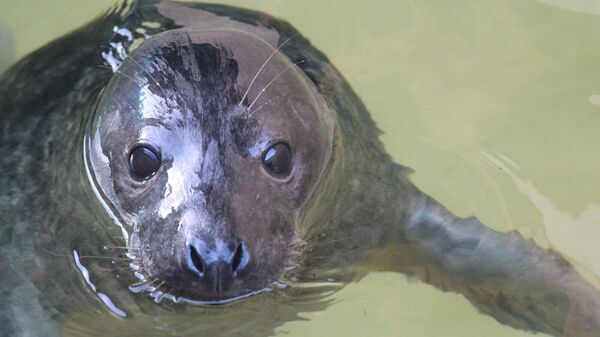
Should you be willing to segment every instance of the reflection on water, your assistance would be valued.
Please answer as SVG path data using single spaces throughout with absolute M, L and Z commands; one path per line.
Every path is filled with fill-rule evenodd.
M 501 231 L 516 229 L 540 244 L 560 251 L 597 285 L 600 271 L 597 243 L 600 239 L 600 193 L 595 184 L 600 178 L 600 162 L 596 150 L 600 128 L 600 109 L 595 102 L 600 94 L 600 43 L 600 11 L 596 2 L 583 0 L 505 1 L 386 1 L 374 6 L 357 0 L 340 3 L 251 1 L 223 1 L 227 3 L 259 9 L 289 20 L 336 64 L 355 88 L 382 129 L 385 146 L 398 162 L 416 169 L 412 181 L 459 215 L 476 215 L 486 224 Z M 304 320 L 291 321 L 276 329 L 278 335 L 413 336 L 531 336 L 496 323 L 492 318 L 480 314 L 461 296 L 442 292 L 424 284 L 408 280 L 402 274 L 374 273 L 317 302 L 298 303 L 267 295 L 248 300 L 233 310 L 226 306 L 218 309 L 190 308 L 149 303 L 131 312 L 131 318 L 123 321 L 108 313 L 85 289 L 80 280 L 71 280 L 73 303 L 87 303 L 61 328 L 67 336 L 89 335 L 101 329 L 118 336 L 125 329 L 147 336 L 147 326 L 175 337 L 215 319 L 228 319 L 242 333 L 255 317 L 270 317 L 275 321 L 301 310 Z M 0 23 L 14 31 L 14 54 L 18 57 L 102 12 L 112 1 L 62 2 L 8 2 L 0 4 Z M 93 280 L 99 289 L 116 289 L 118 306 L 134 300 L 117 278 Z M 95 262 L 93 266 L 98 274 L 112 262 Z M 67 257 L 57 257 L 57 264 L 69 261 Z M 64 11 L 78 13 L 63 18 Z M 153 317 L 151 323 L 138 317 Z
M 0 44 L 3 48 L 0 48 L 0 74 L 14 61 L 14 45 L 13 34 L 11 30 L 0 22 Z

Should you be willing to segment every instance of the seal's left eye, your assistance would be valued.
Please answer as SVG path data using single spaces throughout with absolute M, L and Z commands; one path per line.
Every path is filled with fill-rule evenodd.
M 136 178 L 140 180 L 146 180 L 152 177 L 158 170 L 160 166 L 161 162 L 160 158 L 156 151 L 146 146 L 141 145 L 135 148 L 130 152 L 129 157 L 129 169 L 131 174 Z
M 290 173 L 292 169 L 292 155 L 290 147 L 285 143 L 281 142 L 271 146 L 271 147 L 267 149 L 263 155 L 263 164 L 267 172 L 273 176 L 277 178 L 283 178 L 287 177 Z

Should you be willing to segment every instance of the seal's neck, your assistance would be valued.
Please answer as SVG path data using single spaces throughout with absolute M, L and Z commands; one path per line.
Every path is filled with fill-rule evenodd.
M 409 170 L 393 162 L 389 156 L 379 147 L 360 149 L 356 147 L 345 146 L 334 153 L 333 163 L 317 193 L 304 222 L 308 226 L 302 234 L 307 246 L 305 265 L 315 268 L 327 275 L 327 271 L 345 269 L 345 275 L 355 275 L 357 271 L 367 271 L 379 268 L 372 258 L 390 242 L 396 242 L 400 239 L 409 204 L 409 195 L 415 189 L 405 176 Z

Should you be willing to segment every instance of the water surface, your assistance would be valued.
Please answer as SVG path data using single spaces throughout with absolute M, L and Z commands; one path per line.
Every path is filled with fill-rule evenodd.
M 399 162 L 414 169 L 413 181 L 422 189 L 460 216 L 475 215 L 490 227 L 503 231 L 516 229 L 542 246 L 556 249 L 573 263 L 590 280 L 600 287 L 600 248 L 600 157 L 597 150 L 600 142 L 600 5 L 591 0 L 425 1 L 421 0 L 379 1 L 375 4 L 362 1 L 229 1 L 220 2 L 261 10 L 289 21 L 327 55 L 347 78 L 367 106 L 380 128 L 387 151 Z M 286 336 L 533 336 L 499 324 L 494 319 L 480 314 L 462 297 L 392 273 L 373 273 L 357 283 L 350 284 L 330 297 L 335 302 L 325 310 L 301 314 L 306 320 L 288 322 L 277 329 L 277 335 Z M 0 5 L 0 28 L 12 33 L 13 51 L 3 46 L 1 65 L 15 59 L 97 16 L 112 5 L 113 1 L 3 1 Z M 116 319 L 97 306 L 98 321 L 108 325 Z M 144 323 L 160 325 L 158 321 Z

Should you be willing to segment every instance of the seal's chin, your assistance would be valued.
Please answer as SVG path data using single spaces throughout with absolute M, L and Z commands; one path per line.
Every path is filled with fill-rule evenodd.
M 165 300 L 171 301 L 175 303 L 186 303 L 198 305 L 220 305 L 232 303 L 238 301 L 267 292 L 271 291 L 272 287 L 268 285 L 260 289 L 234 292 L 222 294 L 202 294 L 193 290 L 194 284 L 190 284 L 188 289 L 182 289 L 180 285 L 175 287 L 168 282 L 157 278 L 147 277 L 136 270 L 134 274 L 139 281 L 129 286 L 129 290 L 134 293 L 144 293 L 153 298 L 155 303 L 160 303 Z M 133 269 L 136 269 L 134 265 Z
M 130 267 L 138 281 L 129 287 L 131 292 L 148 294 L 157 303 L 167 300 L 177 303 L 183 302 L 196 304 L 215 305 L 230 303 L 263 293 L 282 288 L 281 284 L 289 271 L 296 269 L 301 254 L 302 240 L 291 240 L 284 248 L 280 242 L 267 245 L 251 235 L 241 235 L 242 240 L 234 234 L 226 235 L 205 235 L 200 231 L 179 231 L 173 234 L 165 230 L 179 228 L 172 223 L 158 225 L 154 222 L 147 222 L 141 231 L 133 231 L 127 250 L 127 257 L 131 260 Z
M 151 254 L 141 254 L 144 258 L 140 259 L 128 252 L 127 256 L 135 262 L 129 264 L 139 282 L 129 285 L 130 292 L 147 294 L 157 303 L 167 300 L 177 303 L 187 303 L 205 305 L 218 305 L 230 303 L 270 291 L 274 287 L 268 279 L 260 279 L 252 275 L 253 267 L 248 266 L 247 249 L 241 240 L 231 254 L 222 247 L 216 251 L 221 251 L 226 258 L 219 258 L 214 254 L 207 256 L 206 252 L 213 252 L 216 250 L 204 250 L 201 244 L 197 243 L 190 245 L 185 249 L 184 257 L 177 262 L 167 263 L 163 260 L 157 261 L 161 265 L 158 265 L 148 258 Z
M 207 305 L 211 306 L 222 305 L 231 303 L 243 300 L 247 298 L 261 294 L 272 290 L 270 289 L 272 288 L 266 287 L 265 288 L 258 290 L 248 292 L 237 296 L 220 299 L 210 300 L 203 300 L 190 298 L 183 296 L 179 296 L 177 297 L 170 294 L 166 294 L 165 296 L 168 296 L 168 299 L 176 303 L 186 303 L 198 305 Z M 155 296 L 155 302 L 160 303 L 160 301 L 157 301 Z M 152 294 L 149 295 L 152 297 Z

